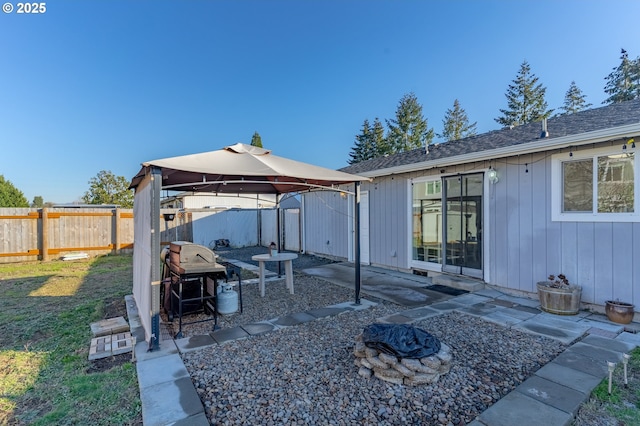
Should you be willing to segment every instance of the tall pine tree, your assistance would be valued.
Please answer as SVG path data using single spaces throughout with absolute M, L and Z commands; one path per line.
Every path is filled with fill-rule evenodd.
M 353 164 L 378 157 L 387 153 L 386 142 L 384 135 L 384 129 L 379 119 L 376 118 L 372 128 L 367 118 L 365 119 L 360 134 L 356 135 L 354 145 L 350 154 L 349 164 Z
M 506 96 L 508 105 L 508 109 L 499 109 L 503 116 L 494 120 L 505 127 L 519 125 L 542 120 L 549 117 L 554 110 L 548 110 L 548 106 L 545 98 L 546 88 L 540 83 L 538 83 L 538 77 L 531 73 L 531 68 L 526 60 L 521 65 L 520 70 L 513 84 L 509 84 Z
M 355 136 L 355 141 L 350 153 L 349 154 L 350 157 L 349 164 L 355 164 L 371 158 L 372 146 L 371 128 L 368 119 L 365 119 L 363 123 L 361 132 Z
M 255 131 L 252 137 L 250 144 L 252 146 L 260 147 L 261 148 L 263 147 L 261 137 L 257 131 Z
M 432 142 L 434 135 L 433 129 L 428 129 L 428 120 L 422 116 L 422 107 L 418 102 L 416 95 L 412 92 L 402 97 L 396 111 L 396 119 L 386 120 L 388 128 L 387 142 L 389 147 L 390 153 L 397 153 L 407 151 L 425 146 Z
M 476 126 L 478 122 L 470 123 L 465 110 L 460 105 L 458 99 L 454 99 L 453 109 L 447 109 L 443 122 L 443 133 L 437 136 L 443 138 L 447 141 L 456 140 L 475 135 L 477 134 Z
M 385 130 L 383 125 L 377 116 L 373 123 L 372 133 L 372 137 L 373 145 L 375 148 L 375 154 L 373 158 L 385 155 L 390 153 L 387 139 L 385 136 Z
M 621 48 L 621 62 L 619 66 L 615 68 L 605 79 L 607 81 L 604 90 L 609 97 L 602 104 L 611 104 L 635 99 L 640 97 L 640 56 L 635 60 L 629 60 L 627 51 Z
M 569 88 L 565 94 L 564 103 L 560 109 L 562 112 L 558 114 L 558 116 L 571 114 L 585 110 L 592 106 L 592 104 L 586 102 L 586 97 L 576 84 L 575 81 L 572 81 Z

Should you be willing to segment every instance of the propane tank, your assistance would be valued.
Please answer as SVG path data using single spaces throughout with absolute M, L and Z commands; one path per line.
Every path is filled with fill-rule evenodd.
M 233 285 L 228 283 L 221 285 L 222 289 L 217 295 L 217 309 L 218 313 L 223 314 L 229 314 L 234 313 L 238 311 L 238 293 L 233 290 Z

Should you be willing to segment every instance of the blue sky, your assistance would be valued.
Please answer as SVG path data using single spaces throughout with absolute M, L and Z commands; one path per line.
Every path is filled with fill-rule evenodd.
M 549 107 L 559 108 L 573 79 L 595 107 L 604 101 L 604 77 L 619 64 L 620 48 L 625 48 L 632 59 L 640 56 L 640 4 L 637 0 L 435 1 L 370 0 L 366 1 L 127 0 L 58 0 L 46 2 L 46 13 L 38 15 L 0 13 L 0 146 L 0 172 L 31 200 L 38 195 L 51 202 L 66 203 L 78 200 L 88 188 L 88 181 L 104 169 L 131 180 L 144 161 L 219 149 L 237 142 L 249 143 L 254 132 L 259 131 L 264 145 L 278 155 L 334 169 L 345 166 L 364 119 L 392 119 L 401 96 L 415 92 L 430 126 L 441 133 L 443 116 L 457 98 L 480 132 L 498 129 L 499 109 L 506 108 L 505 92 L 525 59 L 546 89 Z

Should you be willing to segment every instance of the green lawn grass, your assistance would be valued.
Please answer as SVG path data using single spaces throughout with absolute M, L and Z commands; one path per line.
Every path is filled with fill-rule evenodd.
M 33 425 L 89 425 L 116 425 L 141 424 L 141 407 L 135 365 L 121 360 L 109 366 L 109 359 L 103 361 L 100 369 L 93 368 L 88 356 L 91 337 L 90 323 L 103 319 L 115 309 L 124 315 L 124 296 L 132 292 L 132 256 L 122 255 L 67 262 L 35 262 L 0 265 L 0 424 Z

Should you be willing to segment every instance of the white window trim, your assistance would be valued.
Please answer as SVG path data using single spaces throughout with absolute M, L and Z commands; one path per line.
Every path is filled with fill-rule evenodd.
M 619 154 L 623 152 L 620 146 L 616 146 L 580 151 L 575 153 L 570 157 L 568 153 L 556 154 L 551 157 L 551 199 L 552 221 L 571 222 L 640 222 L 640 201 L 639 197 L 640 193 L 640 175 L 638 153 L 634 156 L 634 213 L 606 213 L 588 212 L 580 213 L 576 212 L 568 213 L 562 212 L 563 177 L 562 172 L 562 163 L 568 161 L 590 159 L 599 156 L 615 154 Z M 629 152 L 635 152 L 635 149 L 628 147 Z M 593 179 L 598 179 L 596 174 Z M 594 183 L 594 189 L 598 185 Z
M 442 271 L 442 264 L 432 262 L 415 260 L 412 255 L 413 251 L 412 234 L 413 236 L 413 183 L 425 183 L 438 181 L 442 182 L 442 177 L 438 175 L 432 175 L 430 176 L 425 176 L 413 178 L 407 180 L 407 187 L 409 204 L 407 222 L 408 247 L 407 248 L 409 268 L 414 268 L 437 272 Z

